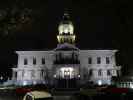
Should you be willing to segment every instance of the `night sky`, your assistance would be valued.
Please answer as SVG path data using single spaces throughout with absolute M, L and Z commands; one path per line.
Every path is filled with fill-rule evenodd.
M 77 42 L 76 40 L 77 46 L 81 49 L 118 49 L 119 51 L 117 54 L 117 65 L 123 65 L 124 74 L 128 73 L 128 69 L 133 69 L 133 8 L 132 3 L 127 0 L 0 0 L 0 9 L 6 9 L 11 7 L 12 8 L 14 7 L 24 9 L 22 8 L 27 8 L 31 10 L 30 22 L 22 27 L 13 32 L 10 32 L 7 34 L 1 32 L 0 35 L 0 75 L 4 75 L 6 71 L 9 76 L 11 72 L 10 68 L 17 64 L 17 56 L 15 53 L 16 50 L 51 50 L 55 48 L 57 44 L 56 36 L 58 33 L 58 25 L 63 15 L 65 9 L 68 9 L 70 15 L 75 27 L 75 33 L 77 37 Z M 1 16 L 1 10 L 0 11 L 0 18 Z

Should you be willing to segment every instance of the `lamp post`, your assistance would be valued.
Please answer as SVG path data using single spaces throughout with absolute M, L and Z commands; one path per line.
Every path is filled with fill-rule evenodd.
M 1 75 L 0 80 L 3 80 L 3 76 L 2 77 Z
M 0 83 L 3 83 L 3 76 L 0 76 Z

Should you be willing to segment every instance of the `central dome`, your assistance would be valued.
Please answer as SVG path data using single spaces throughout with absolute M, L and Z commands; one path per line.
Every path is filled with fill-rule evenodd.
M 68 13 L 64 13 L 63 19 L 60 23 L 58 28 L 59 34 L 73 34 L 74 30 L 74 28 L 72 22 L 70 20 L 69 14 Z

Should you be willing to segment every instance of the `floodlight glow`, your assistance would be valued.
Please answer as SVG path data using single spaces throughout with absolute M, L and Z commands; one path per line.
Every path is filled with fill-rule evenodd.
M 133 90 L 133 84 L 130 84 L 130 88 L 132 88 Z
M 77 76 L 80 78 L 80 75 Z
M 70 76 L 71 79 L 73 77 L 73 73 L 74 69 L 71 67 L 63 67 L 60 69 L 61 75 L 62 77 L 69 76 Z
M 27 83 L 25 80 L 23 83 L 24 86 L 28 84 Z
M 70 67 L 65 67 L 67 68 L 64 67 L 59 70 L 63 71 L 61 72 L 68 71 L 72 72 L 74 69 Z
M 69 32 L 67 28 L 65 30 L 64 28 L 64 33 L 68 33 Z
M 102 85 L 102 81 L 100 80 L 98 80 L 98 85 Z
M 68 33 L 73 34 L 74 28 L 72 24 L 70 23 L 68 24 L 60 24 L 58 30 L 60 35 L 61 34 L 66 33 L 67 34 Z
M 55 73 L 54 78 L 56 78 L 56 74 Z
M 38 83 L 35 81 L 32 83 L 35 85 Z

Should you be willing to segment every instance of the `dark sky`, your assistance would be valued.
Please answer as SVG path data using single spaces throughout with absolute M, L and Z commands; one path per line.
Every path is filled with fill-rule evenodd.
M 11 7 L 17 6 L 18 7 L 27 8 L 31 9 L 31 23 L 14 32 L 7 34 L 5 34 L 1 33 L 0 38 L 0 63 L 1 73 L 10 68 L 15 64 L 17 63 L 17 55 L 14 54 L 15 50 L 45 50 L 49 49 L 50 50 L 56 47 L 57 43 L 56 38 L 57 33 L 58 35 L 58 24 L 60 21 L 64 12 L 64 9 L 68 8 L 72 20 L 75 26 L 75 33 L 77 36 L 77 46 L 81 49 L 118 49 L 119 51 L 117 54 L 117 58 L 118 64 L 122 65 L 124 70 L 131 68 L 132 70 L 133 66 L 133 58 L 132 60 L 133 54 L 133 18 L 133 8 L 132 3 L 127 0 L 1 0 L 0 3 L 0 9 L 5 9 Z

